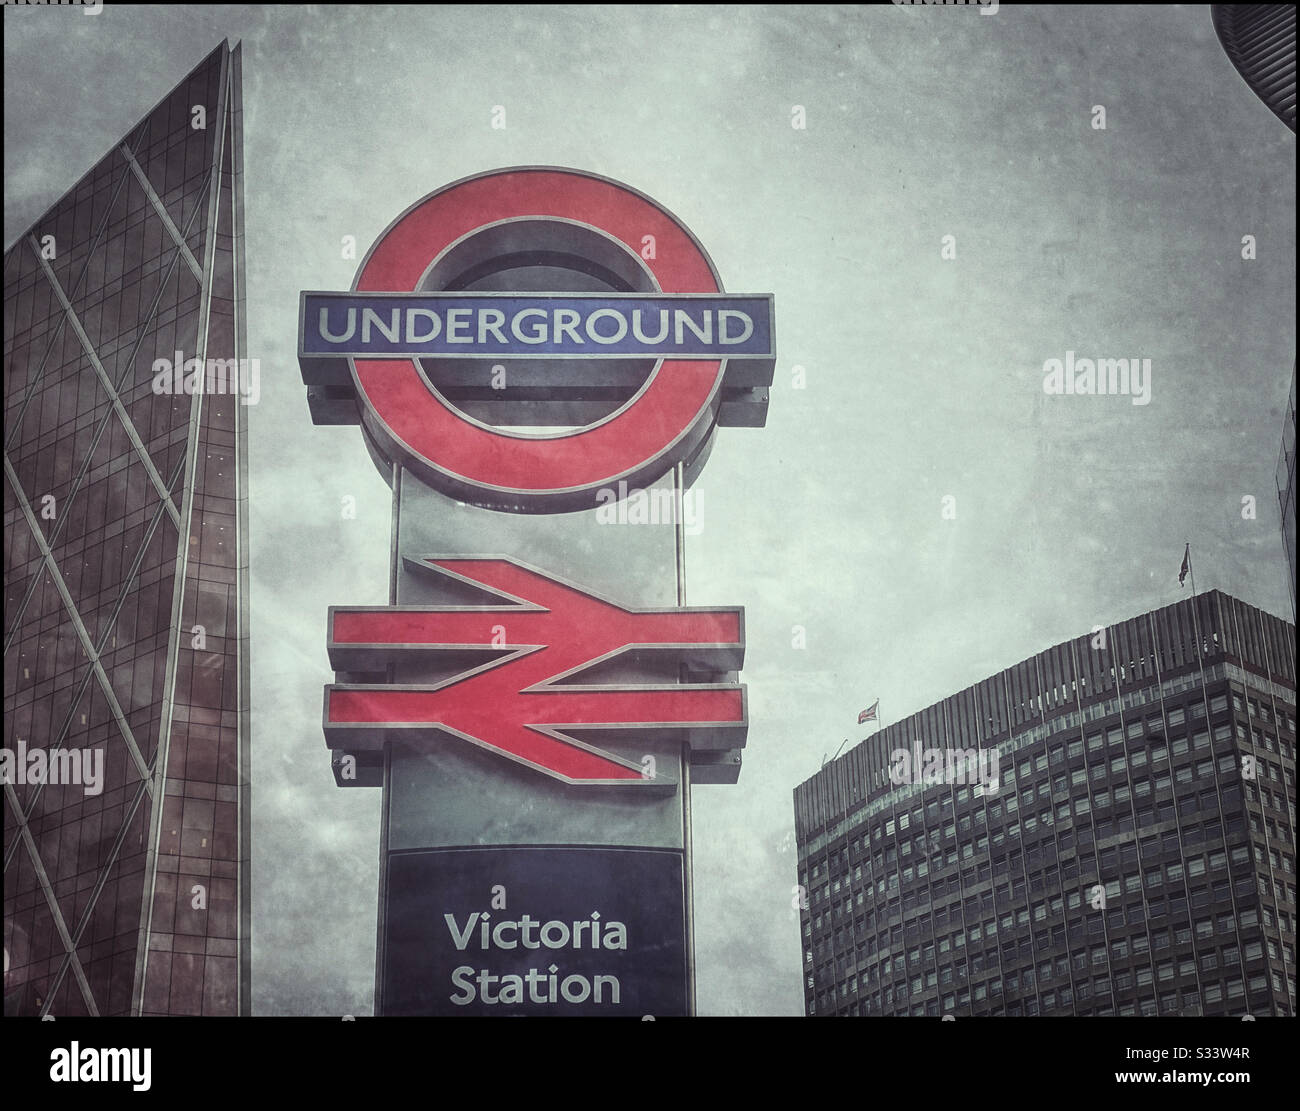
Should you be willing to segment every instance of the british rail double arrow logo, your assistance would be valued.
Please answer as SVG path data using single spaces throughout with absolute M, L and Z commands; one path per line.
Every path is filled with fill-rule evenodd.
M 493 596 L 492 605 L 330 607 L 329 656 L 334 671 L 377 681 L 334 683 L 325 689 L 324 726 L 328 747 L 350 751 L 377 749 L 394 740 L 416 748 L 468 742 L 568 783 L 636 788 L 675 788 L 674 777 L 646 772 L 646 763 L 628 757 L 628 742 L 681 743 L 712 752 L 742 748 L 747 728 L 746 687 L 732 679 L 744 660 L 743 607 L 628 609 L 508 558 L 430 556 L 406 564 Z M 601 678 L 629 664 L 669 680 L 648 685 Z M 424 682 L 378 681 L 398 673 L 407 677 L 423 668 L 444 677 Z M 616 743 L 623 755 L 599 746 Z M 723 681 L 679 681 L 702 676 Z

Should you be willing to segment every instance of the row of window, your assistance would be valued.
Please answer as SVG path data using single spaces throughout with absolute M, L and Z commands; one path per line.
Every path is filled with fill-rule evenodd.
M 1027 816 L 1023 823 L 1015 823 L 1004 837 L 994 836 L 991 843 L 987 834 L 944 851 L 936 846 L 933 830 L 926 857 L 897 870 L 895 862 L 926 850 L 925 840 L 920 837 L 854 866 L 852 878 L 855 883 L 865 879 L 866 888 L 885 898 L 901 888 L 911 889 L 916 882 L 955 864 L 980 858 L 979 880 L 1019 872 L 1023 860 L 1028 860 L 1023 849 L 1015 849 L 1005 857 L 996 857 L 988 864 L 988 854 L 1013 836 L 1016 842 L 1023 841 L 1022 833 L 1032 833 L 1041 826 L 1038 817 Z M 1179 799 L 1176 807 L 1187 819 L 1218 814 L 1220 796 L 1226 808 L 1240 803 L 1241 796 L 1236 787 L 1227 787 L 1221 794 L 1213 789 Z M 1145 825 L 1158 824 L 1175 819 L 1175 801 L 1139 805 L 1136 812 Z M 830 901 L 850 882 L 846 863 L 845 874 L 814 887 L 809 894 L 814 911 L 821 902 Z M 1075 829 L 1070 829 L 1071 845 L 1049 845 L 1051 859 L 1055 859 L 1061 850 L 1073 847 Z M 1244 819 L 1234 818 L 1228 824 L 1229 834 L 1244 832 Z M 1063 804 L 1056 809 L 1060 820 L 1070 819 L 1070 806 Z M 1051 811 L 1044 811 L 1043 822 L 1050 827 L 1056 823 Z M 823 870 L 820 862 L 814 865 L 813 878 L 819 878 Z M 1077 799 L 1074 806 L 1075 815 L 1084 813 Z M 932 880 L 931 895 L 942 882 Z M 948 882 L 956 886 L 959 877 L 953 875 Z M 1279 861 L 1293 859 L 1288 855 L 1278 854 Z M 1128 828 L 1132 829 L 1134 818 L 1127 816 Z M 1169 831 L 1178 845 L 1177 831 Z M 1106 871 L 1108 862 L 1103 860 L 1102 867 Z
M 1129 937 L 1114 937 L 1112 956 L 1119 960 L 1128 955 L 1130 945 L 1134 954 L 1175 946 L 1190 945 L 1194 935 L 1198 943 L 1235 934 L 1237 917 L 1229 911 L 1197 918 L 1194 923 L 1167 928 L 1160 926 L 1159 916 L 1133 913 L 1143 908 L 1136 906 L 1109 910 L 1103 920 L 1113 934 L 1126 926 L 1144 926 L 1151 921 L 1150 937 L 1145 928 Z M 856 956 L 857 962 L 901 960 L 905 933 L 898 927 L 878 933 L 865 932 L 859 933 L 840 927 L 832 936 L 805 943 L 805 962 L 811 964 L 817 955 L 821 966 L 829 965 L 831 953 L 839 953 L 838 960 L 849 967 Z M 1069 939 L 1072 949 L 1080 952 L 1088 934 L 1098 939 L 1090 949 L 1095 954 L 1104 947 L 1105 930 L 1101 913 L 1065 926 L 1059 925 L 1004 942 L 1001 949 L 1005 961 L 1031 959 L 1035 952 L 1063 948 Z M 991 944 L 1001 931 L 1006 933 L 1012 913 L 1021 914 L 1020 926 L 1029 924 L 1021 912 L 1008 912 L 1000 926 L 991 919 L 952 932 L 921 944 L 915 935 L 907 935 L 907 942 L 915 942 L 907 953 L 913 966 L 922 961 L 927 964 L 951 951 Z M 1251 906 L 1240 913 L 1242 931 L 1254 931 L 1262 916 Z M 1266 941 L 1270 958 L 1279 956 L 1273 940 Z M 1294 951 L 1286 944 L 1282 950 L 1283 958 L 1290 961 Z M 1264 925 L 1271 929 L 1275 920 L 1265 909 Z
M 1169 983 L 1177 978 L 1197 976 L 1198 961 L 1186 958 L 1178 961 L 1166 960 L 1129 969 L 1111 970 L 1093 980 L 1094 985 L 1113 982 L 1116 990 L 1147 987 L 1155 983 Z M 1054 981 L 1071 980 L 1072 972 L 1087 972 L 1086 954 L 1079 954 L 1072 966 L 1067 956 L 1040 962 L 1036 966 L 1005 972 L 1002 978 L 1009 993 L 1029 992 L 1049 986 Z M 916 993 L 932 988 L 967 982 L 971 975 L 977 976 L 985 970 L 984 962 L 976 961 L 944 965 L 908 976 L 904 975 L 893 982 L 894 989 Z M 1240 967 L 1243 956 L 1236 946 L 1205 954 L 1199 963 L 1200 971 L 1213 974 L 1222 969 Z M 840 984 L 841 994 L 852 994 L 882 980 L 879 967 L 872 967 L 859 977 L 856 973 Z M 1259 960 L 1261 948 L 1257 942 L 1246 947 L 1246 961 Z M 1099 959 L 1094 949 L 1092 966 L 1107 965 L 1104 946 Z M 1072 982 L 1078 984 L 1087 983 L 1087 978 L 1075 976 Z M 893 971 L 896 976 L 903 971 L 897 962 Z M 988 970 L 997 968 L 996 961 L 989 961 Z M 1078 956 L 1085 957 L 1085 963 L 1078 964 Z M 1265 970 L 1254 975 L 1269 975 Z
M 811 965 L 815 952 L 823 965 L 831 952 L 840 953 L 839 961 L 850 961 L 849 947 L 860 963 L 879 953 L 884 957 L 921 938 L 918 921 L 875 932 L 864 913 L 851 927 L 839 926 L 834 933 L 812 939 L 808 921 L 804 923 L 805 961 Z M 1168 929 L 1159 928 L 1164 913 L 1137 903 L 1127 907 L 1118 907 L 1105 912 L 1105 925 L 1113 934 L 1127 926 L 1141 929 L 1132 939 L 1134 953 L 1145 952 L 1148 916 L 1153 926 L 1150 943 L 1158 951 L 1171 943 L 1179 948 L 1192 944 L 1193 926 L 1186 922 Z M 1028 949 L 1029 935 L 1003 944 L 1004 959 L 1011 960 L 1019 948 L 1028 953 L 1066 946 L 1067 938 L 1073 948 L 1078 948 L 1089 935 L 1104 936 L 1102 915 L 1098 914 L 1033 932 L 1033 949 Z M 1275 916 L 1266 904 L 1257 910 L 1249 906 L 1240 912 L 1242 931 L 1252 930 L 1261 920 L 1265 929 L 1294 937 L 1294 917 L 1283 910 Z M 1224 938 L 1235 933 L 1237 918 L 1227 910 L 1214 918 L 1213 936 Z M 964 928 L 933 941 L 941 954 L 964 946 L 968 935 Z M 927 933 L 943 931 L 948 924 L 946 913 L 938 913 L 927 921 Z M 1208 918 L 1196 922 L 1197 936 L 1204 940 L 1209 930 Z M 992 939 L 998 931 L 989 923 L 980 925 L 983 936 Z M 962 926 L 960 907 L 952 907 L 952 924 Z M 1277 958 L 1272 940 L 1266 942 L 1270 957 Z M 1291 946 L 1284 946 L 1283 957 L 1290 962 Z M 1009 929 L 1004 915 L 1002 931 Z
M 1106 901 L 1121 895 L 1146 893 L 1154 914 L 1164 914 L 1164 902 L 1154 897 L 1169 894 L 1169 913 L 1183 913 L 1190 902 L 1192 908 L 1228 898 L 1229 879 L 1242 896 L 1252 894 L 1256 889 L 1275 894 L 1279 903 L 1295 902 L 1295 887 L 1277 876 L 1252 871 L 1252 847 L 1242 844 L 1229 851 L 1223 849 L 1132 871 L 1105 884 L 1100 891 L 1094 874 L 1079 888 L 1030 904 L 1034 892 L 1058 888 L 1060 881 L 1079 877 L 1077 862 L 998 885 L 995 889 L 958 903 L 963 887 L 963 877 L 956 875 L 936 882 L 927 890 L 909 892 L 902 900 L 896 898 L 883 905 L 872 905 L 869 912 L 883 921 L 902 915 L 911 919 L 913 911 L 922 910 L 935 930 L 942 929 L 950 916 L 954 922 L 995 911 L 995 906 L 1015 908 L 1002 917 L 1003 928 L 1011 928 L 1013 912 L 1023 920 L 1032 912 L 1037 922 L 1049 912 L 1058 916 L 1063 903 L 1072 912 L 1085 903 L 1095 908 L 1104 889 Z M 804 924 L 805 936 L 852 915 L 853 907 L 866 907 L 870 890 L 860 890 L 823 911 L 814 906 Z M 1253 854 L 1255 861 L 1274 863 L 1279 870 L 1294 872 L 1294 858 L 1255 844 Z M 1193 885 L 1184 893 L 1177 886 L 1208 874 L 1212 882 Z M 1233 863 L 1232 875 L 1214 879 L 1211 873 L 1224 869 L 1229 858 Z M 1136 865 L 1136 856 L 1124 853 L 1124 864 Z M 1160 891 L 1171 884 L 1173 891 Z
M 959 822 L 928 830 L 929 858 L 903 870 L 901 880 L 907 884 L 940 868 L 986 853 L 990 845 L 989 836 L 982 836 L 958 849 L 954 846 L 945 853 L 936 850 L 943 840 L 984 826 L 985 812 L 963 816 Z M 993 833 L 992 844 L 995 849 L 1009 838 L 1020 839 L 1022 834 L 1036 831 L 1043 825 L 1054 826 L 1056 821 L 1087 814 L 1094 808 L 1129 800 L 1128 786 L 1121 786 L 1113 793 L 1099 790 L 1091 796 L 1060 803 L 1054 812 L 1046 809 L 1039 815 L 1023 815 L 1021 822 L 1014 822 L 1005 830 Z M 868 862 L 856 865 L 854 878 L 860 880 L 865 863 L 869 874 L 881 874 L 876 891 L 881 894 L 899 887 L 900 874 L 888 867 L 915 853 L 922 854 L 927 846 L 927 834 L 923 834 L 876 852 Z M 1184 818 L 1193 816 L 1199 811 L 1217 812 L 1218 797 L 1212 789 L 1176 800 Z M 1139 815 L 1159 822 L 1174 820 L 1175 800 L 1138 806 Z M 1151 794 L 1153 781 L 1156 790 L 1172 786 L 1168 776 L 1135 783 L 1136 794 L 1144 798 Z M 839 890 L 839 880 L 832 887 L 825 884 L 813 890 L 812 897 L 815 903 Z M 1232 808 L 1240 801 L 1237 786 L 1228 786 L 1222 794 L 1224 804 Z M 1286 834 L 1281 838 L 1290 843 L 1291 836 L 1282 823 L 1268 819 L 1269 835 Z M 1203 827 L 1192 825 L 1184 828 L 1185 839 L 1194 843 Z M 1062 848 L 1073 842 L 1073 831 L 1065 831 L 1059 837 Z M 819 878 L 827 865 L 815 861 L 812 871 L 813 879 Z M 1229 753 L 1219 760 L 1220 767 L 1235 767 L 1234 759 Z M 1218 822 L 1206 825 L 1210 837 L 1218 837 Z M 1230 830 L 1243 829 L 1240 819 L 1231 819 Z M 1260 819 L 1252 815 L 1251 827 L 1260 830 Z M 854 843 L 855 855 L 864 845 L 859 838 Z M 1180 780 L 1190 780 L 1189 770 L 1176 776 Z M 1274 867 L 1286 867 L 1284 853 Z M 1246 793 L 1251 800 L 1255 789 L 1246 784 Z M 1209 760 L 1199 771 L 1209 775 Z M 994 804 L 989 811 L 1000 810 L 1000 804 Z M 1008 800 L 1008 810 L 1015 806 L 1014 800 Z M 994 871 L 998 870 L 998 861 L 994 861 Z
M 1257 892 L 1273 894 L 1268 877 L 1248 873 L 1235 879 L 1230 889 L 1226 880 L 1193 888 L 1190 898 L 1180 894 L 1164 897 L 1149 893 L 1119 906 L 1089 912 L 1082 917 L 1074 913 L 1070 937 L 1082 936 L 1084 932 L 1101 933 L 1103 923 L 1113 929 L 1150 922 L 1158 924 L 1166 920 L 1178 921 L 1199 910 L 1207 910 L 1215 904 L 1230 906 L 1234 893 L 1238 899 L 1253 898 Z M 999 919 L 992 918 L 966 926 L 962 925 L 959 907 L 951 907 L 951 924 L 963 927 L 955 936 L 975 941 L 984 936 L 1062 917 L 1062 898 L 1058 896 L 1027 907 L 1006 910 Z M 846 926 L 839 926 L 835 933 L 822 935 L 820 926 L 814 943 L 819 949 L 832 941 L 840 949 L 846 945 L 846 936 L 854 936 L 860 931 L 865 938 L 869 929 L 867 915 L 857 919 L 857 929 L 845 934 Z M 936 913 L 924 919 L 910 921 L 905 927 L 910 936 L 919 936 L 923 924 L 927 933 L 943 930 L 948 924 L 948 914 Z M 1295 902 L 1295 888 L 1278 884 L 1279 901 Z M 1272 926 L 1275 917 L 1266 905 L 1263 909 L 1267 925 Z M 1291 916 L 1279 910 L 1278 919 L 1290 922 Z M 1243 923 L 1247 913 L 1254 919 L 1255 911 L 1243 912 Z M 1095 905 L 1096 895 L 1089 899 L 1089 906 Z M 805 929 L 805 937 L 811 937 L 811 930 Z
M 1133 717 L 1124 728 L 1116 724 L 1103 733 L 1099 731 L 1047 749 L 1018 764 L 1022 776 L 1034 770 L 1046 770 L 1054 762 L 1081 755 L 1085 750 L 1094 754 L 1109 746 L 1117 746 L 1128 736 L 1128 747 L 1143 746 L 1146 737 L 1153 735 L 1163 739 L 1165 732 L 1189 720 L 1205 720 L 1204 702 L 1198 696 L 1185 706 L 1166 706 L 1165 712 Z M 1295 713 L 1285 705 L 1272 714 L 1267 703 L 1232 692 L 1234 708 L 1240 713 L 1248 708 L 1249 716 L 1295 735 Z M 863 806 L 804 846 L 804 852 L 813 852 L 848 827 L 895 805 L 899 790 Z M 1265 731 L 1229 722 L 1216 731 L 1216 736 L 1224 727 L 1241 738 L 1264 742 L 1265 747 L 1294 759 L 1294 743 L 1278 737 L 1274 749 L 1274 738 Z M 1059 718 L 1040 724 L 1016 740 L 1014 747 L 998 746 L 1005 756 L 1023 747 L 1041 733 L 1044 738 L 1063 729 L 1063 721 Z M 1173 693 L 1171 682 L 1181 691 L 1199 685 L 1197 676 L 1185 676 L 1178 680 L 1165 681 L 1161 688 L 1167 698 Z M 1130 707 L 1150 701 L 1158 694 L 1154 689 L 1126 694 L 1125 703 Z M 983 795 L 982 786 L 963 787 L 955 793 L 958 803 Z M 1211 714 L 1226 712 L 1228 694 L 1220 692 L 1211 699 Z M 927 802 L 926 811 L 941 804 L 951 806 L 952 792 Z M 1224 676 L 1225 664 L 1208 669 L 1207 678 L 1220 679 Z M 894 833 L 893 817 L 885 824 L 888 835 Z M 1008 766 L 1003 779 L 1014 781 L 1014 774 Z M 1187 738 L 1176 738 L 1175 743 L 1181 752 Z M 1238 680 L 1247 678 L 1235 668 L 1229 668 Z M 1203 732 L 1193 739 L 1193 747 L 1202 742 Z M 899 815 L 899 828 L 906 828 L 906 819 Z M 912 813 L 912 820 L 919 819 L 919 805 Z M 914 795 L 916 791 L 909 789 L 900 794 Z
M 1043 992 L 1040 999 L 1001 1000 L 1019 989 L 1008 976 L 1005 985 L 999 978 L 959 991 L 917 1002 L 905 1009 L 909 999 L 928 990 L 915 984 L 884 989 L 848 1002 L 846 997 L 854 994 L 841 984 L 838 1003 L 850 1014 L 871 1015 L 909 1013 L 915 1016 L 963 1013 L 973 1007 L 976 1013 L 1004 1013 L 1011 1016 L 1065 1013 L 1134 1015 L 1224 1013 L 1242 1010 L 1249 997 L 1251 1011 L 1270 1012 L 1273 1004 L 1268 995 L 1270 985 L 1278 1000 L 1279 1010 L 1285 1013 L 1284 992 L 1293 1000 L 1295 992 L 1294 978 L 1286 981 L 1276 972 L 1207 983 L 1121 1002 L 1116 1010 L 1112 1002 L 1112 992 L 1129 991 L 1139 987 L 1151 990 L 1151 984 L 1139 984 L 1130 976 L 1105 977 Z M 838 1005 L 835 991 L 818 996 L 809 1013 L 833 1013 Z

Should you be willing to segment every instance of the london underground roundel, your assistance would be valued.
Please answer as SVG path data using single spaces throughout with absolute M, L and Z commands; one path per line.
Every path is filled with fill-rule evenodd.
M 688 230 L 655 202 L 617 182 L 574 170 L 538 167 L 500 170 L 465 179 L 432 193 L 402 214 L 373 244 L 349 293 L 304 292 L 300 309 L 299 358 L 317 423 L 346 422 L 349 403 L 381 458 L 409 467 L 430 485 L 457 499 L 489 508 L 529 512 L 567 511 L 597 505 L 597 493 L 619 485 L 646 486 L 698 453 L 717 424 L 762 424 L 774 361 L 772 297 L 724 294 L 709 258 Z M 479 417 L 494 407 L 528 413 L 564 397 L 581 406 L 597 395 L 616 399 L 607 412 L 579 426 L 531 432 L 508 417 L 499 426 Z M 537 276 L 580 275 L 580 289 L 536 291 Z

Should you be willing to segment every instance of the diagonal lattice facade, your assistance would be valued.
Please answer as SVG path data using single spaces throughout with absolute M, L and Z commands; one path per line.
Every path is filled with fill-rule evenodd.
M 245 360 L 240 51 L 223 42 L 4 255 L 4 590 L 4 882 L 5 1014 L 245 1014 L 249 1012 L 249 736 L 246 404 L 256 400 L 256 374 Z M 193 358 L 207 373 L 172 376 L 164 368 Z

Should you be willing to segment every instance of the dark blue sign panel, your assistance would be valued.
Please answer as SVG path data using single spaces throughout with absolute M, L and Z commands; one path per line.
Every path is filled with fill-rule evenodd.
M 717 295 L 504 294 L 332 293 L 306 292 L 301 303 L 300 356 L 307 359 L 355 357 L 590 358 L 630 357 L 703 359 L 772 358 L 772 300 L 771 296 Z
M 387 1015 L 581 1015 L 670 1016 L 687 1014 L 682 854 L 671 850 L 590 848 L 516 847 L 421 850 L 391 854 L 388 863 L 383 954 L 383 1012 Z

